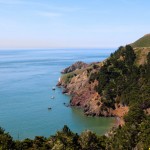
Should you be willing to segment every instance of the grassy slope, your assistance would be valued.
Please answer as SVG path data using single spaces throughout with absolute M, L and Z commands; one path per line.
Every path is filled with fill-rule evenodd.
M 130 45 L 135 48 L 136 47 L 150 47 L 150 34 L 148 34 L 144 36 L 133 43 Z
M 146 34 L 146 35 L 139 39 L 130 45 L 133 47 L 137 57 L 136 62 L 137 65 L 141 65 L 146 63 L 147 54 L 150 52 L 150 34 Z

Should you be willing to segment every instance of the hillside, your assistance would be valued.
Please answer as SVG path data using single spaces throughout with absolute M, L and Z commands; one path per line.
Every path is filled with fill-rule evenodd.
M 141 72 L 140 65 L 145 66 L 147 62 L 148 53 L 150 52 L 150 48 L 133 48 L 129 46 L 121 47 L 107 59 L 100 63 L 89 64 L 86 68 L 82 69 L 78 69 L 72 72 L 63 75 L 58 85 L 64 87 L 64 93 L 67 93 L 72 96 L 71 102 L 71 106 L 75 106 L 79 107 L 83 109 L 86 115 L 99 116 L 118 116 L 120 119 L 120 124 L 123 124 L 123 116 L 128 112 L 128 108 L 131 102 L 129 95 L 133 95 L 131 89 L 134 88 L 136 89 L 145 84 L 145 76 L 144 78 L 137 72 Z M 144 85 L 143 87 L 138 90 L 144 90 Z M 150 101 L 147 102 L 149 105 Z M 137 84 L 137 87 L 134 85 Z
M 141 47 L 150 47 L 150 34 L 146 34 L 146 35 L 139 39 L 130 45 L 134 48 Z
M 71 106 L 75 106 L 83 109 L 83 110 L 86 115 L 97 116 L 112 116 L 117 117 L 117 122 L 118 128 L 110 132 L 109 138 L 108 138 L 111 142 L 106 144 L 108 149 L 141 149 L 143 148 L 148 149 L 150 145 L 150 129 L 149 131 L 150 117 L 149 113 L 150 111 L 150 49 L 150 45 L 149 39 L 150 35 L 147 35 L 142 38 L 138 40 L 130 46 L 131 45 L 123 46 L 119 47 L 109 58 L 102 62 L 88 65 L 86 68 L 73 71 L 62 76 L 58 86 L 63 86 L 65 92 L 72 96 L 70 103 Z
M 147 56 L 150 51 L 150 34 L 146 34 L 146 35 L 134 42 L 135 43 L 130 44 L 133 48 L 136 55 L 136 65 L 141 65 L 145 64 L 147 60 Z

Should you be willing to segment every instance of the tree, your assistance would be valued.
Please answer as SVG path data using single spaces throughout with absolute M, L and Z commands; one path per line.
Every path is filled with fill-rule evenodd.
M 135 104 L 131 106 L 130 105 L 130 109 L 128 113 L 124 118 L 125 122 L 131 125 L 136 125 L 140 124 L 143 120 L 143 118 L 144 120 L 146 116 L 145 115 L 144 111 L 143 110 L 139 105 L 140 104 Z
M 8 134 L 10 133 L 5 133 L 4 129 L 0 128 L 0 149 L 3 150 L 13 150 L 14 147 L 14 143 L 12 137 Z
M 80 142 L 81 149 L 86 150 L 95 150 L 100 149 L 100 145 L 98 137 L 93 133 L 92 132 L 88 130 L 89 131 L 86 131 L 82 133 L 81 134 L 79 140 L 79 144 Z

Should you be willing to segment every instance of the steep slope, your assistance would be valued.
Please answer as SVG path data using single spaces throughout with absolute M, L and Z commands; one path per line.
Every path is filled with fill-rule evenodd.
M 63 86 L 64 88 L 64 89 L 63 93 L 67 93 L 72 96 L 71 102 L 71 106 L 75 106 L 83 108 L 86 115 L 95 115 L 99 116 L 101 115 L 103 116 L 108 114 L 100 114 L 102 113 L 100 108 L 101 106 L 100 100 L 100 96 L 96 90 L 95 89 L 95 88 L 98 84 L 98 82 L 96 81 L 92 83 L 89 82 L 89 80 L 90 74 L 95 72 L 100 68 L 101 64 L 101 63 L 96 64 L 98 65 L 92 64 L 90 65 L 85 69 L 76 70 L 76 71 L 63 75 L 59 83 L 58 82 L 58 86 Z

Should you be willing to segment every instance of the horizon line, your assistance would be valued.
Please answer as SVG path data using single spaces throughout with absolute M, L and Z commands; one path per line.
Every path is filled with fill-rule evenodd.
M 78 48 L 74 47 L 61 47 L 47 48 L 0 48 L 0 50 L 49 50 L 60 49 L 64 50 L 65 49 L 114 49 L 119 47 L 120 46 L 116 47 L 76 47 Z

